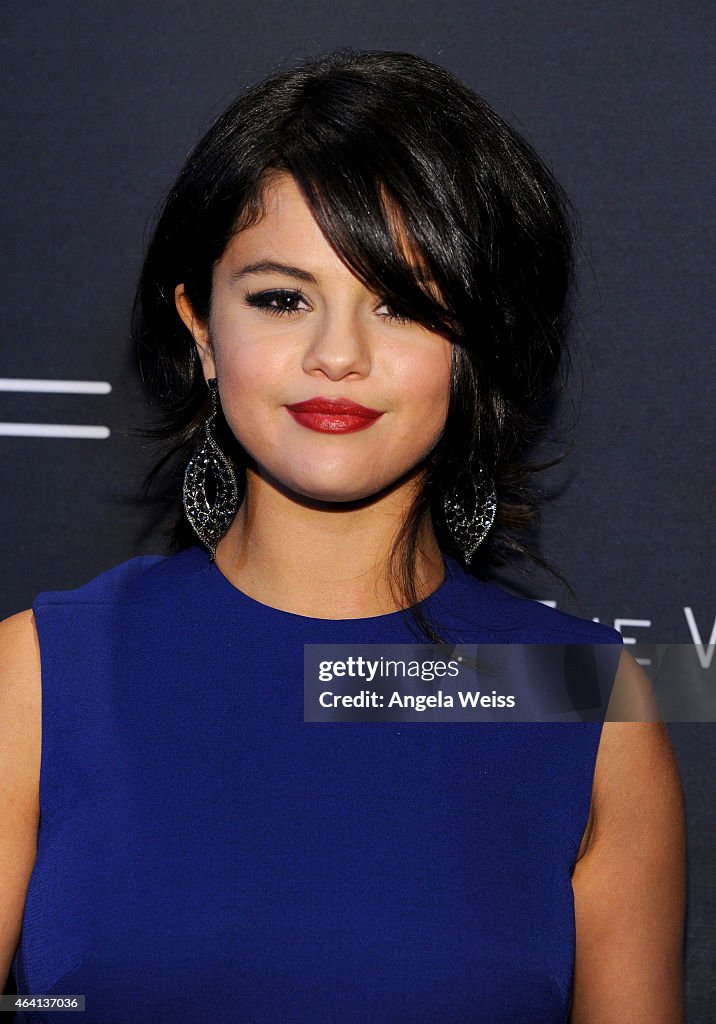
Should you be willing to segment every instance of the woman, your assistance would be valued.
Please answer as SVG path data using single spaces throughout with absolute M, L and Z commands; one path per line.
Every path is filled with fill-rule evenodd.
M 173 555 L 133 558 L 75 591 L 47 594 L 2 624 L 1 972 L 12 970 L 20 993 L 85 994 L 88 1021 L 469 1021 L 674 1022 L 682 1020 L 681 950 L 684 894 L 684 822 L 678 773 L 664 727 L 657 721 L 454 723 L 303 722 L 303 644 L 620 643 L 614 630 L 514 596 L 479 578 L 479 566 L 521 551 L 536 508 L 525 457 L 563 356 L 571 251 L 566 199 L 538 157 L 483 101 L 445 70 L 411 54 L 343 49 L 272 76 L 241 96 L 198 143 L 167 198 L 144 264 L 135 313 L 143 377 L 165 408 L 163 469 L 182 511 L 172 526 Z M 649 713 L 648 685 L 635 660 L 615 646 L 620 674 Z

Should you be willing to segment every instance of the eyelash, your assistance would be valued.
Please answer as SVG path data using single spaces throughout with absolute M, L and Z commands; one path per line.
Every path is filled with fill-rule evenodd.
M 282 308 L 271 303 L 277 300 L 301 300 L 306 301 L 301 291 L 290 289 L 275 289 L 268 291 L 247 294 L 245 300 L 248 305 L 262 310 L 273 316 L 291 316 L 291 314 L 302 312 L 298 309 Z M 379 314 L 389 322 L 404 324 L 410 323 L 411 319 L 396 313 L 391 314 Z

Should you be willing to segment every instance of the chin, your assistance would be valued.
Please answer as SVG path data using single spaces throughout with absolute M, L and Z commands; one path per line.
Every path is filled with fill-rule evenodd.
M 346 503 L 366 501 L 375 496 L 390 485 L 363 481 L 359 486 L 355 480 L 349 481 L 323 480 L 285 480 L 282 485 L 287 491 L 295 493 L 299 499 L 307 499 L 311 501 L 329 503 Z
M 373 497 L 378 492 L 371 488 L 364 488 L 328 486 L 318 487 L 303 486 L 292 488 L 299 497 L 313 501 L 333 504 L 340 503 L 349 503 L 365 501 Z

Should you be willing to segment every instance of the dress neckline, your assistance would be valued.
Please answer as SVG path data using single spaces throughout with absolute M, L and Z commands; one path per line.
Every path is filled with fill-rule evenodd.
M 382 614 L 355 618 L 327 618 L 303 615 L 275 607 L 251 597 L 241 590 L 226 577 L 215 562 L 211 561 L 207 552 L 201 546 L 193 545 L 190 550 L 194 558 L 200 561 L 207 575 L 223 594 L 247 607 L 253 607 L 256 611 L 285 621 L 292 620 L 297 623 L 322 624 L 332 625 L 354 623 L 364 624 L 398 622 L 412 610 L 408 608 Z M 413 606 L 429 613 L 435 606 L 450 600 L 450 596 L 455 590 L 462 570 L 458 562 L 441 551 L 444 569 L 444 579 L 433 592 Z

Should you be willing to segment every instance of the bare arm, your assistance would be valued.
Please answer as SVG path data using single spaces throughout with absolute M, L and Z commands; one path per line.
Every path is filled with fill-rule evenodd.
M 33 613 L 29 609 L 0 622 L 0 978 L 1 992 L 5 990 L 12 960 L 18 944 L 28 883 L 35 861 L 39 811 L 40 733 L 40 658 Z
M 571 1024 L 683 1024 L 683 938 L 686 878 L 686 833 L 683 795 L 678 769 L 665 726 L 648 712 L 652 705 L 650 681 L 635 659 L 626 651 L 621 654 L 619 676 L 629 693 L 631 707 L 644 707 L 643 721 L 607 721 L 604 725 L 595 769 L 592 828 L 585 853 L 577 862 L 573 875 L 577 940 Z

